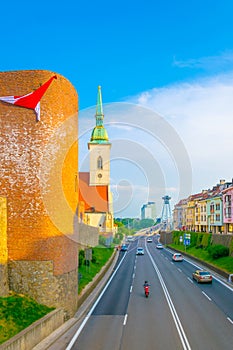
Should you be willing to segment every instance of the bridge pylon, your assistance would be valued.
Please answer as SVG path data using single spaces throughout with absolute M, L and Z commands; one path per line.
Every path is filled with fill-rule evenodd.
M 172 228 L 172 217 L 171 212 L 170 201 L 171 197 L 167 195 L 161 198 L 164 200 L 162 212 L 161 221 L 161 229 L 164 231 L 170 231 Z

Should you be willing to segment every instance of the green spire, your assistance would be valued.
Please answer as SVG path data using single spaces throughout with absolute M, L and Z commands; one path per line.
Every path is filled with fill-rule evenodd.
M 102 102 L 101 86 L 98 86 L 97 104 L 96 107 L 96 116 L 95 114 L 96 120 L 96 127 L 93 129 L 90 142 L 93 143 L 109 143 L 108 139 L 108 135 L 106 130 L 104 127 L 103 122 L 104 118 Z
M 101 86 L 98 86 L 97 104 L 96 107 L 96 116 L 103 116 L 102 98 L 101 90 Z

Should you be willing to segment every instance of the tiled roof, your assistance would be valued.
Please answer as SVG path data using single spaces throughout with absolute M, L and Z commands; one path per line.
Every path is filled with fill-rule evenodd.
M 79 172 L 79 201 L 83 201 L 85 205 L 85 212 L 96 212 L 100 213 L 109 211 L 108 206 L 108 187 L 107 185 L 95 186 L 89 186 L 89 172 Z

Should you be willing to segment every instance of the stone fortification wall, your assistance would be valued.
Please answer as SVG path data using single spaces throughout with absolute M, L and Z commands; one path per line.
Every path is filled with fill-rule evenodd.
M 67 286 L 74 297 L 77 293 L 77 245 L 78 237 L 75 212 L 78 204 L 78 149 L 77 142 L 78 136 L 77 123 L 78 100 L 76 91 L 69 81 L 57 73 L 57 79 L 53 81 L 40 101 L 41 111 L 41 120 L 37 122 L 34 110 L 9 104 L 0 101 L 0 127 L 1 131 L 0 154 L 1 171 L 0 184 L 0 196 L 7 198 L 7 244 L 10 272 L 10 285 L 19 292 L 35 296 L 40 282 L 40 292 L 39 301 L 43 295 L 45 304 L 58 307 L 62 299 L 67 299 Z M 0 96 L 21 96 L 34 91 L 53 76 L 53 72 L 40 70 L 28 71 L 4 72 L 0 73 Z M 57 284 L 56 290 L 59 296 L 55 297 L 48 293 L 50 283 Z M 68 299 L 64 309 L 71 315 Z
M 96 227 L 86 225 L 82 223 L 80 223 L 79 226 L 79 244 L 80 248 L 90 247 L 94 247 L 98 245 L 99 243 L 99 229 Z
M 69 318 L 77 308 L 77 301 L 76 297 L 77 293 L 77 272 L 76 270 L 63 274 L 55 276 L 53 272 L 53 263 L 50 261 L 10 261 L 8 269 L 10 285 L 8 286 L 17 293 L 25 292 L 24 294 L 30 295 L 33 299 L 42 304 L 52 307 L 62 308 L 65 310 L 64 315 L 65 319 Z
M 8 284 L 8 268 L 7 264 L 8 260 L 7 239 L 7 203 L 6 198 L 4 198 L 0 197 L 0 296 L 5 296 L 7 295 L 9 291 Z

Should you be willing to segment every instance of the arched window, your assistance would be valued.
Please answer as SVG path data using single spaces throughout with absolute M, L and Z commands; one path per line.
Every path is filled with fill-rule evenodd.
M 99 156 L 97 162 L 97 168 L 99 169 L 103 169 L 103 160 L 101 156 Z

